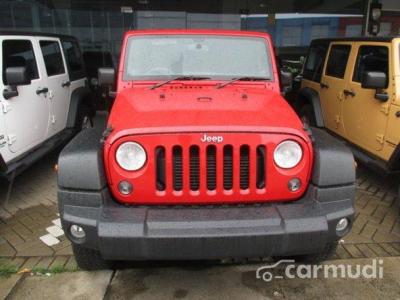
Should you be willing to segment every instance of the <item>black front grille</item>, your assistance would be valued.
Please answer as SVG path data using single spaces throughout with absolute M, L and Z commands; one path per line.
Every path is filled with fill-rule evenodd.
M 207 147 L 206 152 L 207 166 L 206 164 L 207 180 L 207 189 L 212 191 L 216 189 L 216 185 L 217 167 L 216 146 L 212 145 L 211 145 Z
M 190 190 L 195 191 L 199 190 L 200 186 L 200 154 L 199 147 L 197 146 L 191 146 L 190 149 Z
M 182 171 L 183 173 L 182 151 L 182 148 L 179 146 L 174 146 L 173 149 L 173 189 L 176 191 L 181 191 L 183 187 L 183 176 Z
M 223 179 L 224 189 L 227 190 L 231 190 L 233 187 L 233 147 L 230 145 L 225 145 L 223 151 L 223 156 L 224 154 L 223 161 Z
M 266 188 L 266 148 L 263 144 L 252 148 L 248 145 L 242 145 L 236 149 L 236 146 L 228 145 L 209 145 L 202 151 L 198 145 L 191 145 L 188 150 L 179 146 L 174 146 L 168 155 L 168 150 L 161 146 L 157 147 L 155 151 L 156 177 L 156 189 L 159 191 L 165 191 L 167 187 L 167 182 L 171 182 L 173 191 L 182 191 L 184 188 L 184 183 L 188 184 L 188 188 L 192 191 L 199 191 L 203 183 L 208 191 L 214 191 L 218 188 L 217 183 L 221 182 L 223 190 L 234 190 L 236 186 L 242 190 L 247 190 L 251 188 L 262 189 Z M 169 155 L 172 166 L 171 174 L 167 173 L 166 165 L 169 161 L 165 158 Z M 219 182 L 217 176 L 223 176 L 223 180 Z M 168 176 L 172 176 L 172 181 L 167 181 Z M 250 185 L 250 176 L 256 176 L 252 180 Z M 216 169 L 219 164 L 221 170 Z M 234 174 L 237 169 L 239 174 Z M 204 173 L 200 172 L 203 168 Z M 224 147 L 221 149 L 216 147 Z
M 265 173 L 266 175 L 266 168 L 265 170 L 266 164 L 266 147 L 264 146 L 258 146 L 257 149 L 257 161 L 256 180 L 256 185 L 258 189 L 262 189 L 265 188 L 266 184 L 266 178 Z
M 249 188 L 249 175 L 250 177 L 249 169 L 250 165 L 249 164 L 250 157 L 249 159 L 249 146 L 243 144 L 240 148 L 240 187 L 243 191 Z
M 156 173 L 156 187 L 158 191 L 164 191 L 166 187 L 165 176 L 166 171 L 165 166 L 165 148 L 161 146 L 160 146 L 156 148 L 155 153 Z

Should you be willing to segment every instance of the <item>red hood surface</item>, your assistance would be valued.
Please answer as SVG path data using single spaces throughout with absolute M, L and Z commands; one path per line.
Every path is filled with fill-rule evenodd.
M 116 98 L 108 123 L 113 129 L 109 142 L 126 135 L 171 132 L 264 132 L 290 133 L 305 136 L 302 123 L 288 104 L 277 92 L 258 87 L 242 87 L 234 86 L 217 89 L 213 86 L 190 85 L 177 84 L 150 90 L 148 86 L 134 87 L 121 91 Z

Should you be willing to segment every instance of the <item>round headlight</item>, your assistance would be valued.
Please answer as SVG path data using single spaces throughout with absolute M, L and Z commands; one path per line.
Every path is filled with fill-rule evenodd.
M 280 168 L 287 169 L 293 168 L 298 165 L 302 158 L 303 152 L 301 147 L 297 142 L 291 141 L 285 141 L 280 144 L 277 147 L 274 152 L 274 160 L 275 162 Z
M 128 171 L 134 171 L 138 170 L 143 167 L 146 161 L 147 157 L 146 153 L 144 149 L 140 144 L 133 142 L 127 142 L 120 145 L 117 150 L 116 155 L 116 159 L 120 167 Z

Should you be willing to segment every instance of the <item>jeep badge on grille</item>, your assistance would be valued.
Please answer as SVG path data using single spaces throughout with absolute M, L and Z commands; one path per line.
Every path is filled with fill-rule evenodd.
M 207 134 L 203 134 L 205 135 L 201 138 L 201 142 L 207 142 L 218 143 L 222 143 L 224 139 L 223 136 L 208 136 Z

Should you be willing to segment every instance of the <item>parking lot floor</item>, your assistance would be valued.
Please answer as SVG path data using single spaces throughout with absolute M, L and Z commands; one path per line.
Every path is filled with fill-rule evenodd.
M 382 263 L 382 278 L 341 278 L 339 274 L 335 279 L 334 272 L 330 272 L 326 279 L 321 273 L 315 278 L 275 278 L 268 282 L 256 278 L 256 269 L 265 264 L 234 264 L 220 265 L 193 263 L 194 264 L 180 263 L 168 264 L 162 263 L 142 264 L 133 268 L 114 271 L 76 272 L 67 272 L 48 276 L 24 274 L 14 275 L 0 280 L 0 298 L 17 299 L 167 299 L 317 299 L 400 299 L 400 257 L 386 257 L 381 259 Z M 371 265 L 372 259 L 363 258 L 328 261 L 324 265 L 337 266 L 344 265 L 353 267 Z M 280 270 L 274 270 L 273 274 L 281 274 Z

